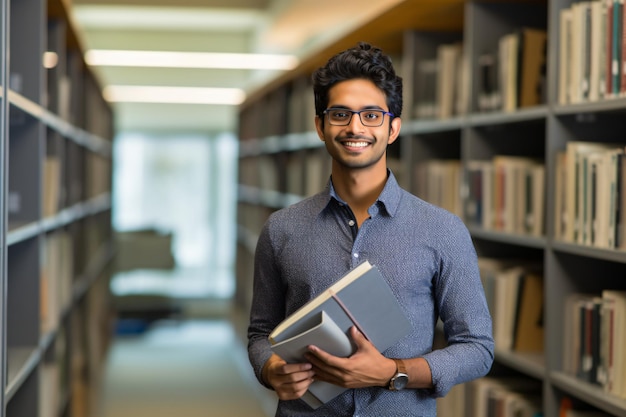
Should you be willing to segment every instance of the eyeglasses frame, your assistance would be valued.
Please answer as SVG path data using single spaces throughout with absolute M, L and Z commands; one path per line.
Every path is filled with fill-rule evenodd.
M 395 117 L 393 113 L 379 109 L 373 109 L 353 110 L 345 108 L 339 107 L 333 107 L 325 109 L 322 113 L 328 116 L 328 112 L 332 110 L 340 110 L 352 113 L 350 117 L 345 124 L 340 124 L 332 123 L 329 116 L 328 121 L 330 125 L 337 126 L 346 126 L 350 124 L 354 115 L 358 113 L 359 120 L 363 126 L 370 127 L 381 127 L 384 123 L 384 117 L 388 116 L 391 118 Z M 363 121 L 361 117 L 361 112 L 370 112 L 372 111 L 378 111 L 382 112 L 383 116 L 379 125 L 366 125 Z

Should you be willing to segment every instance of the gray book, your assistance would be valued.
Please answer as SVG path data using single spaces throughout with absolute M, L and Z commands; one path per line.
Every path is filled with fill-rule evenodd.
M 383 352 L 409 333 L 412 327 L 387 282 L 377 267 L 366 261 L 350 271 L 329 288 L 288 317 L 273 330 L 269 337 L 274 352 L 290 363 L 305 362 L 304 355 L 309 345 L 313 344 L 336 356 L 348 357 L 356 349 L 348 336 L 348 330 L 355 325 L 379 351 Z M 315 409 L 340 394 L 347 389 L 345 388 L 316 380 L 302 399 Z

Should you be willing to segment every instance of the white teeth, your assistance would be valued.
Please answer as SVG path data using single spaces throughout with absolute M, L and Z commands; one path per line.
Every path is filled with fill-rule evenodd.
M 345 145 L 349 147 L 364 147 L 368 145 L 368 142 L 346 142 Z

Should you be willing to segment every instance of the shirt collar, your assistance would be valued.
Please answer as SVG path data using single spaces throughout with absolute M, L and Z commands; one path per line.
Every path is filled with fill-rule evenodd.
M 386 183 L 380 195 L 374 204 L 376 204 L 387 212 L 389 216 L 394 216 L 399 206 L 402 193 L 401 192 L 402 190 L 397 181 L 393 173 L 388 169 L 388 175 Z M 324 191 L 320 194 L 324 196 L 324 203 L 325 203 L 321 209 L 327 208 L 331 201 L 335 200 L 341 204 L 346 204 L 337 194 L 332 183 L 332 177 L 328 182 Z

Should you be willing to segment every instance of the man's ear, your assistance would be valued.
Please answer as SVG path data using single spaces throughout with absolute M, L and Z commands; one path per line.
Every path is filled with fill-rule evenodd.
M 390 130 L 388 144 L 392 144 L 399 136 L 401 128 L 401 119 L 398 117 L 396 117 L 391 120 L 390 126 Z
M 323 119 L 316 115 L 315 118 L 315 124 L 316 130 L 321 141 L 325 141 L 325 139 L 323 129 Z

